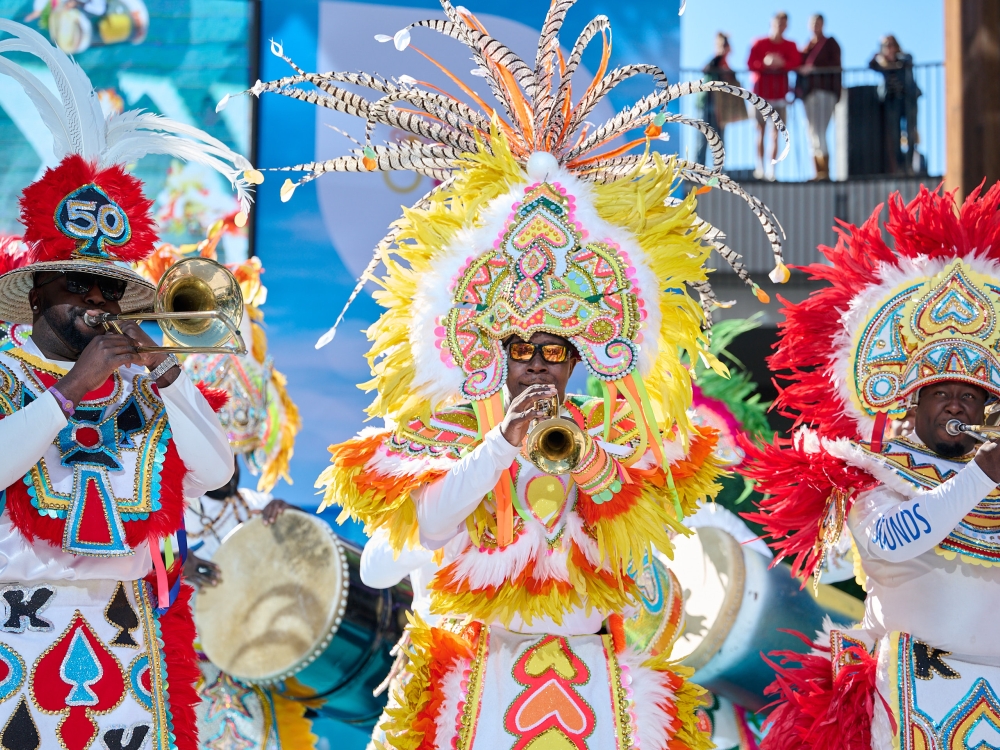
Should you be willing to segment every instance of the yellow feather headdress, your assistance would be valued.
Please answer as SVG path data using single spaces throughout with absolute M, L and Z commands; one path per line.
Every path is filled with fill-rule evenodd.
M 747 202 L 768 235 L 776 260 L 772 281 L 786 281 L 788 273 L 781 260 L 780 227 L 766 207 L 720 171 L 725 156 L 719 134 L 704 122 L 666 112 L 668 103 L 689 93 L 720 92 L 744 98 L 788 138 L 775 109 L 751 92 L 715 80 L 669 85 L 663 71 L 655 65 L 628 65 L 609 71 L 610 25 L 602 15 L 588 23 L 567 57 L 561 51 L 558 34 L 573 0 L 553 0 L 545 20 L 533 68 L 493 37 L 471 13 L 441 0 L 445 18 L 420 21 L 380 41 L 393 41 L 398 50 L 413 49 L 439 67 L 459 89 L 464 100 L 406 76 L 392 80 L 363 73 L 306 73 L 285 56 L 280 44 L 272 42 L 272 52 L 293 67 L 295 75 L 254 86 L 244 94 L 276 93 L 358 117 L 366 122 L 365 142 L 344 157 L 280 168 L 307 173 L 296 183 L 286 180 L 281 198 L 288 201 L 297 186 L 330 172 L 413 170 L 440 182 L 392 225 L 349 299 L 348 307 L 368 279 L 381 286 L 374 297 L 386 310 L 369 330 L 372 379 L 366 386 L 379 392 L 367 412 L 401 421 L 462 400 L 472 400 L 484 430 L 503 415 L 497 404 L 505 363 L 499 344 L 506 336 L 548 329 L 573 341 L 590 371 L 604 382 L 606 399 L 625 397 L 647 425 L 651 446 L 659 443 L 660 426 L 678 425 L 682 441 L 690 430 L 685 413 L 691 398 L 690 376 L 683 362 L 704 358 L 723 370 L 707 350 L 708 315 L 715 300 L 704 269 L 707 255 L 715 247 L 761 298 L 766 297 L 724 241 L 724 235 L 696 216 L 694 191 L 682 200 L 672 197 L 680 179 L 734 193 Z M 410 44 L 412 28 L 430 29 L 466 45 L 498 103 L 492 107 L 436 61 Z M 693 126 L 707 137 L 717 169 L 653 152 L 650 145 L 670 122 Z M 587 123 L 588 114 L 621 82 L 638 74 L 652 77 L 654 91 L 596 128 Z M 573 79 L 587 45 L 599 35 L 605 45 L 597 74 L 574 104 Z M 400 144 L 378 145 L 371 138 L 378 124 L 417 136 Z M 617 141 L 638 129 L 643 136 L 617 146 Z M 343 313 L 317 346 L 330 342 Z M 699 291 L 701 306 L 687 294 L 687 286 Z M 387 273 L 374 276 L 381 263 Z

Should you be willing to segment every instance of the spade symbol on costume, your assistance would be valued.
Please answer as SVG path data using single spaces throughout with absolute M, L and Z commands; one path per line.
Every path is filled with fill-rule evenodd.
M 139 618 L 128 599 L 123 585 L 120 581 L 114 595 L 106 610 L 105 616 L 109 623 L 120 629 L 110 642 L 111 646 L 131 647 L 138 648 L 139 644 L 135 640 L 131 632 L 139 626 Z
M 37 750 L 40 744 L 40 738 L 37 727 L 31 716 L 26 700 L 23 695 L 0 734 L 0 746 L 5 750 Z
M 146 724 L 136 724 L 129 727 L 114 727 L 104 732 L 102 739 L 107 750 L 139 750 L 143 745 L 151 727 Z M 128 732 L 128 742 L 125 741 L 126 732 Z

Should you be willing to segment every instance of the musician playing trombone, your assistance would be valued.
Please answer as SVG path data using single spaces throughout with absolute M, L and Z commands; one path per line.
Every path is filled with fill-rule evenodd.
M 3 746 L 43 748 L 137 747 L 196 750 L 193 629 L 188 586 L 182 585 L 173 534 L 181 529 L 185 498 L 222 485 L 233 472 L 233 455 L 213 408 L 171 354 L 145 349 L 155 344 L 135 321 L 121 321 L 120 332 L 88 325 L 85 314 L 141 312 L 154 306 L 155 288 L 130 266 L 152 254 L 157 233 L 143 184 L 123 168 L 150 150 L 187 159 L 200 158 L 207 135 L 191 127 L 133 112 L 105 117 L 92 86 L 80 67 L 31 29 L 0 18 L 5 53 L 13 49 L 39 57 L 59 83 L 57 98 L 35 75 L 36 68 L 3 58 L 1 70 L 23 86 L 52 130 L 58 164 L 22 192 L 20 205 L 27 255 L 0 260 L 0 321 L 33 325 L 29 340 L 0 353 L 0 720 Z M 219 145 L 211 148 L 214 164 L 243 159 Z
M 996 219 L 1000 196 L 1000 185 L 975 191 L 958 207 L 953 196 L 923 189 L 909 205 L 892 195 L 884 240 L 877 212 L 861 227 L 849 227 L 835 248 L 823 248 L 828 262 L 808 268 L 829 282 L 799 304 L 785 304 L 785 318 L 773 363 L 780 363 L 778 407 L 801 423 L 793 441 L 750 448 L 746 470 L 766 496 L 755 519 L 763 524 L 777 555 L 790 557 L 797 573 L 819 577 L 824 558 L 835 549 L 854 549 L 858 576 L 866 592 L 865 618 L 855 629 L 822 634 L 812 655 L 783 655 L 775 690 L 781 697 L 762 748 L 801 747 L 810 750 L 955 750 L 997 744 L 992 734 L 1000 724 L 1000 654 L 995 625 L 1000 609 L 1000 449 L 994 439 L 1000 432 L 984 426 L 987 412 L 1000 396 L 1000 338 L 995 290 L 1000 276 L 1000 236 Z

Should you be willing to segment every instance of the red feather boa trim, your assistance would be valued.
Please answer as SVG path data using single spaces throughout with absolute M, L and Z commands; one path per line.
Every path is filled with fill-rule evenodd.
M 200 700 L 195 687 L 200 675 L 194 644 L 196 633 L 190 601 L 194 588 L 182 583 L 177 597 L 166 613 L 159 617 L 160 634 L 167 671 L 167 693 L 177 750 L 198 750 L 198 734 L 195 707 Z M 179 561 L 172 567 L 168 577 L 172 585 L 180 571 Z M 146 578 L 155 587 L 155 574 Z
M 23 242 L 21 237 L 13 236 L 2 236 L 0 239 L 0 275 L 22 267 L 28 263 L 29 259 L 28 248 Z
M 810 643 L 806 637 L 796 633 L 811 648 L 825 652 L 822 656 L 814 653 L 802 654 L 792 651 L 773 652 L 770 656 L 781 661 L 780 665 L 765 656 L 761 658 L 775 670 L 776 680 L 765 690 L 766 694 L 779 696 L 766 724 L 767 733 L 761 744 L 761 750 L 871 750 L 871 726 L 874 712 L 875 682 L 877 660 L 862 648 L 854 647 L 845 650 L 852 662 L 840 667 L 835 677 L 828 646 Z
M 20 201 L 20 220 L 25 227 L 24 240 L 32 245 L 31 262 L 68 260 L 77 246 L 77 241 L 69 237 L 60 230 L 54 219 L 57 208 L 66 196 L 91 182 L 99 187 L 126 213 L 131 231 L 131 239 L 123 245 L 109 248 L 109 253 L 126 262 L 136 262 L 146 259 L 152 252 L 157 238 L 155 225 L 150 212 L 154 202 L 144 198 L 142 181 L 128 174 L 118 165 L 101 170 L 78 155 L 66 156 L 55 168 L 48 168 L 41 178 L 24 189 Z
M 416 750 L 435 750 L 438 746 L 437 741 L 437 717 L 447 696 L 444 686 L 444 680 L 460 660 L 471 660 L 475 656 L 473 645 L 465 638 L 437 628 L 430 628 L 429 663 L 429 698 L 415 715 L 412 730 L 413 734 L 423 736 Z
M 230 397 L 228 392 L 224 389 L 210 387 L 200 380 L 195 385 L 204 397 L 214 412 L 218 413 L 228 402 Z
M 856 492 L 876 486 L 877 482 L 871 475 L 824 451 L 808 452 L 790 440 L 775 438 L 774 443 L 758 445 L 742 434 L 737 440 L 747 455 L 740 472 L 756 483 L 757 490 L 765 496 L 758 506 L 758 512 L 741 514 L 749 520 L 762 525 L 776 553 L 776 561 L 790 556 L 793 575 L 804 579 L 811 576 L 819 562 L 821 550 L 817 542 L 829 499 L 836 490 L 847 496 L 847 511 Z
M 187 470 L 174 445 L 174 441 L 169 439 L 161 471 L 160 510 L 151 513 L 147 519 L 123 522 L 128 544 L 134 548 L 144 542 L 151 536 L 165 538 L 180 528 L 184 510 L 183 480 Z M 6 489 L 7 507 L 12 524 L 29 543 L 39 538 L 61 549 L 66 520 L 41 515 L 31 503 L 31 497 L 23 481 L 19 480 Z

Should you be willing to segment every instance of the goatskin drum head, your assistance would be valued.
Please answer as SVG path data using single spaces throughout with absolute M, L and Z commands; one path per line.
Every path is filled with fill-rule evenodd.
M 235 678 L 254 684 L 268 684 L 291 676 L 306 667 L 329 645 L 342 619 L 346 607 L 349 584 L 346 559 L 329 525 L 308 513 L 289 510 L 281 514 L 273 525 L 265 526 L 259 516 L 239 526 L 228 535 L 212 559 L 221 570 L 221 584 L 201 588 L 195 597 L 194 616 L 204 653 L 218 667 Z

